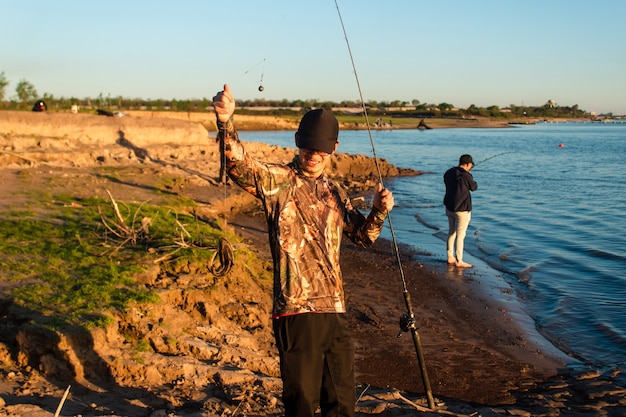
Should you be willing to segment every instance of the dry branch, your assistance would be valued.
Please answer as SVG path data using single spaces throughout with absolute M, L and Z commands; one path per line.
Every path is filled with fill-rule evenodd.
M 129 242 L 134 246 L 139 242 L 147 241 L 149 238 L 149 228 L 152 224 L 152 219 L 149 217 L 143 217 L 138 227 L 137 224 L 137 219 L 142 206 L 145 202 L 138 207 L 133 214 L 132 220 L 129 225 L 120 211 L 118 203 L 107 189 L 106 191 L 109 196 L 114 215 L 114 219 L 108 219 L 103 213 L 101 207 L 98 208 L 102 223 L 108 231 L 121 241 L 117 245 L 116 251 Z

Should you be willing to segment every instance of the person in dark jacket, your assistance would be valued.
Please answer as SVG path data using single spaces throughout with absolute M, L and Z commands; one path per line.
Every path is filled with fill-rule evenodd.
M 339 124 L 332 112 L 322 109 L 311 110 L 302 117 L 294 139 L 299 152 L 289 164 L 268 163 L 254 159 L 245 150 L 238 137 L 233 118 L 236 102 L 227 84 L 212 100 L 217 119 L 218 139 L 223 145 L 227 173 L 233 182 L 259 199 L 263 207 L 267 222 L 274 274 L 272 323 L 279 356 L 285 417 L 355 417 L 354 344 L 347 318 L 342 274 L 339 261 L 342 235 L 363 247 L 371 247 L 380 234 L 388 213 L 394 205 L 393 194 L 380 183 L 374 193 L 372 208 L 367 216 L 354 207 L 342 185 L 331 179 L 325 172 L 338 145 Z
M 32 111 L 35 112 L 42 112 L 47 111 L 47 107 L 46 103 L 42 100 L 38 100 L 33 106 Z
M 473 265 L 463 261 L 464 241 L 471 218 L 472 205 L 471 192 L 477 190 L 477 184 L 474 180 L 470 171 L 474 165 L 471 155 L 465 154 L 460 157 L 458 166 L 453 167 L 446 171 L 443 177 L 446 189 L 444 200 L 449 227 L 447 242 L 447 263 L 458 267 L 467 268 L 471 268 Z

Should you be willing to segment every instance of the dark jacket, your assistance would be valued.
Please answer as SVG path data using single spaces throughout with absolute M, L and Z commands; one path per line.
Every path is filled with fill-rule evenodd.
M 472 204 L 470 192 L 477 190 L 477 183 L 475 182 L 471 173 L 457 166 L 447 170 L 443 177 L 446 189 L 446 191 L 443 202 L 446 208 L 452 212 L 463 211 L 472 211 Z

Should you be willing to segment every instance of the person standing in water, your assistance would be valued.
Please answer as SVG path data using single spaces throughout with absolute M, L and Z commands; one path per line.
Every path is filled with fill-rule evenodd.
M 469 268 L 473 266 L 463 260 L 464 244 L 466 234 L 471 218 L 472 205 L 471 192 L 477 190 L 477 184 L 474 180 L 470 171 L 474 165 L 471 155 L 465 154 L 460 157 L 458 166 L 453 167 L 446 171 L 443 177 L 446 190 L 443 202 L 446 209 L 446 213 L 449 227 L 447 241 L 447 263 L 458 267 Z

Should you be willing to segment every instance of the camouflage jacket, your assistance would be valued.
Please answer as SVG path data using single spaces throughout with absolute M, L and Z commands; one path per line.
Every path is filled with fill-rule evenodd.
M 367 218 L 353 207 L 345 191 L 324 175 L 314 179 L 301 174 L 299 156 L 295 157 L 290 164 L 270 164 L 257 161 L 248 155 L 240 142 L 232 119 L 225 123 L 218 122 L 218 138 L 224 141 L 224 150 L 227 170 L 232 180 L 245 190 L 260 199 L 266 216 L 274 270 L 273 299 L 273 317 L 311 312 L 326 313 L 342 313 L 346 312 L 342 276 L 339 261 L 341 239 L 344 234 L 355 243 L 365 247 L 371 246 L 378 237 L 384 224 L 386 214 L 374 208 Z

